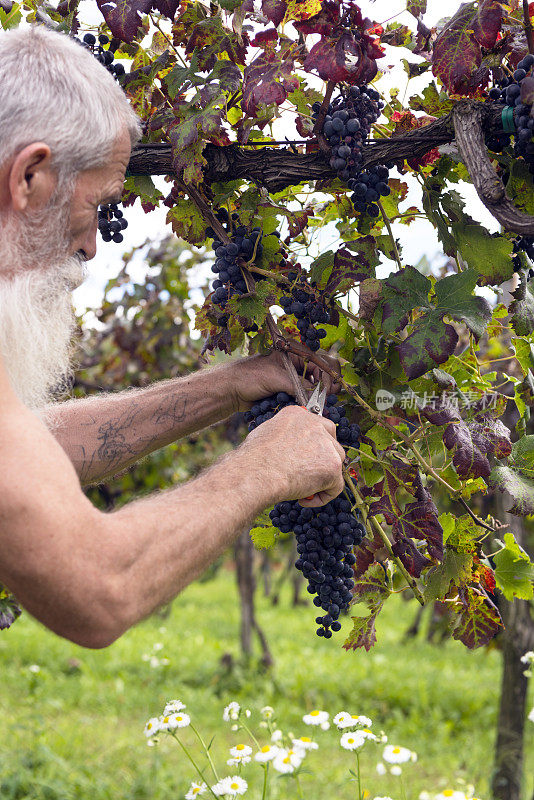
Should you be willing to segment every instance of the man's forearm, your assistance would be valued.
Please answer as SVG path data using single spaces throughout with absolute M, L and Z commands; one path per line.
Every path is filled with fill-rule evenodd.
M 51 407 L 47 415 L 52 432 L 73 464 L 83 484 L 96 483 L 124 469 L 144 456 L 178 439 L 209 426 L 229 416 L 235 409 L 235 399 L 232 392 L 231 365 L 202 370 L 187 377 L 157 383 L 145 389 L 106 394 L 82 400 L 74 400 Z

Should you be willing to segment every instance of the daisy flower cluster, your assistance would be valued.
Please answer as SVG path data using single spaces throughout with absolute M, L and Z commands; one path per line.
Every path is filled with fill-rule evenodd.
M 269 780 L 278 775 L 295 780 L 299 796 L 303 796 L 299 781 L 303 763 L 320 746 L 311 735 L 297 735 L 290 731 L 286 733 L 278 726 L 274 709 L 268 705 L 262 708 L 259 726 L 268 736 L 268 741 L 260 741 L 249 727 L 250 710 L 244 708 L 235 700 L 224 707 L 222 718 L 232 732 L 240 732 L 241 740 L 229 747 L 226 763 L 236 774 L 222 777 L 213 762 L 211 752 L 185 710 L 185 704 L 179 700 L 171 700 L 165 704 L 162 715 L 147 720 L 144 731 L 149 744 L 155 744 L 159 733 L 167 733 L 177 740 L 196 770 L 198 779 L 192 780 L 184 800 L 194 800 L 199 797 L 234 798 L 244 795 L 250 789 L 242 771 L 260 767 L 263 771 L 263 798 L 267 792 Z M 329 711 L 313 709 L 302 716 L 302 723 L 321 732 L 334 727 L 340 734 L 339 744 L 343 750 L 355 753 L 357 775 L 350 769 L 353 779 L 361 781 L 359 753 L 370 741 L 374 747 L 383 745 L 381 757 L 376 769 L 379 775 L 402 775 L 402 765 L 417 762 L 417 754 L 406 747 L 390 744 L 383 731 L 372 731 L 372 719 L 362 714 L 354 714 L 344 710 L 339 712 L 331 720 Z M 476 800 L 473 787 L 467 786 L 467 792 L 445 788 L 439 794 L 421 793 L 418 800 Z M 177 736 L 178 728 L 190 728 L 201 747 L 201 758 L 196 757 L 191 749 Z M 376 796 L 371 800 L 393 800 L 387 796 Z M 405 796 L 401 778 L 401 793 Z
M 146 722 L 144 730 L 145 735 L 151 744 L 152 737 L 161 732 L 172 732 L 177 729 L 189 726 L 191 721 L 189 715 L 183 711 L 186 707 L 180 700 L 173 700 L 166 703 L 162 715 L 158 717 L 151 718 Z
M 164 656 L 160 657 L 155 654 L 159 653 L 164 647 L 163 643 L 159 642 L 155 642 L 153 646 L 153 653 L 144 653 L 141 657 L 144 662 L 147 662 L 152 669 L 155 669 L 168 666 L 170 665 L 170 659 Z

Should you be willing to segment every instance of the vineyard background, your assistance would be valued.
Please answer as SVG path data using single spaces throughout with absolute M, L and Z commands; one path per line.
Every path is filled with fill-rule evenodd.
M 236 696 L 256 706 L 281 703 L 293 724 L 314 704 L 354 705 L 420 754 L 408 797 L 458 780 L 475 781 L 478 794 L 501 800 L 526 800 L 532 791 L 532 730 L 526 730 L 524 765 L 521 754 L 528 686 L 519 657 L 534 644 L 531 612 L 532 566 L 514 542 L 532 553 L 532 433 L 533 302 L 525 273 L 519 289 L 512 268 L 512 233 L 526 223 L 504 209 L 504 233 L 467 184 L 484 169 L 481 147 L 469 149 L 478 113 L 486 134 L 500 124 L 501 108 L 484 100 L 489 74 L 497 75 L 501 61 L 527 51 L 522 4 L 470 3 L 458 18 L 460 48 L 440 61 L 431 55 L 437 39 L 435 5 L 408 1 L 408 25 L 388 8 L 381 31 L 357 20 L 368 48 L 385 47 L 386 78 L 376 84 L 387 98 L 386 117 L 374 129 L 376 159 L 397 161 L 378 223 L 354 215 L 343 186 L 320 151 L 307 146 L 252 151 L 242 145 L 311 136 L 310 105 L 325 93 L 316 71 L 333 91 L 330 59 L 295 54 L 310 31 L 314 46 L 328 44 L 331 31 L 305 29 L 327 3 L 278 3 L 301 31 L 293 43 L 281 34 L 262 39 L 254 4 L 228 0 L 220 4 L 121 1 L 116 14 L 102 3 L 51 5 L 32 1 L 23 7 L 1 0 L 0 21 L 5 28 L 18 23 L 22 15 L 63 29 L 98 25 L 121 40 L 119 54 L 134 72 L 123 84 L 146 124 L 148 140 L 132 156 L 125 197 L 131 231 L 145 217 L 156 243 L 126 255 L 124 268 L 108 285 L 102 307 L 85 316 L 75 394 L 117 390 L 187 373 L 204 363 L 203 342 L 235 355 L 270 345 L 267 307 L 277 305 L 285 278 L 276 272 L 277 246 L 265 247 L 271 294 L 258 292 L 247 305 L 233 305 L 227 329 L 210 301 L 207 275 L 213 257 L 204 233 L 218 204 L 238 210 L 248 225 L 259 221 L 267 234 L 280 227 L 288 248 L 311 272 L 340 317 L 323 342 L 344 358 L 343 378 L 348 405 L 368 436 L 358 468 L 369 489 L 378 487 L 383 473 L 374 464 L 379 453 L 414 494 L 405 466 L 422 468 L 433 494 L 417 539 L 430 543 L 442 521 L 448 525 L 448 552 L 458 554 L 469 539 L 467 574 L 426 560 L 421 585 L 427 600 L 453 601 L 458 588 L 456 639 L 485 649 L 460 654 L 458 642 L 401 641 L 416 612 L 400 603 L 401 576 L 392 574 L 373 652 L 345 653 L 314 640 L 311 607 L 290 609 L 287 584 L 277 607 L 254 597 L 254 580 L 277 582 L 284 576 L 291 543 L 281 535 L 275 553 L 255 557 L 245 531 L 232 561 L 215 565 L 202 582 L 177 601 L 168 618 L 149 620 L 103 654 L 83 654 L 22 619 L 0 644 L 5 676 L 4 713 L 10 733 L 1 745 L 0 790 L 8 797 L 165 797 L 177 787 L 170 760 L 156 755 L 128 760 L 133 732 L 171 694 L 200 705 L 207 725 L 215 731 L 216 699 Z M 377 416 L 371 403 L 378 388 L 425 393 L 455 385 L 482 397 L 505 384 L 495 416 L 483 419 L 491 432 L 468 466 L 448 458 L 442 443 L 444 418 L 414 416 L 403 426 L 401 416 Z M 139 495 L 187 479 L 243 438 L 243 422 L 235 417 L 222 426 L 159 451 L 113 481 L 87 490 L 94 502 L 109 510 Z M 507 524 L 515 535 L 501 549 L 523 561 L 520 581 L 497 574 L 498 605 L 507 627 L 504 634 L 488 596 L 490 565 L 481 566 L 473 543 L 481 538 L 480 521 L 495 518 Z M 519 163 L 506 154 L 493 160 L 519 208 L 532 214 L 532 182 Z M 241 84 L 246 48 L 255 34 L 255 56 L 277 67 L 259 103 Z M 426 345 L 425 370 L 404 354 L 403 336 L 420 337 L 426 313 L 437 327 L 438 351 Z M 83 765 L 95 754 L 85 749 L 84 725 L 101 741 L 102 769 L 98 778 Z M 334 751 L 313 790 L 322 797 L 342 776 Z M 432 223 L 444 256 L 413 259 Z M 170 663 L 149 669 L 143 658 L 165 633 Z M 344 622 L 342 634 L 352 648 L 367 646 L 373 631 Z M 410 312 L 408 323 L 380 316 L 384 300 Z M 227 589 L 237 563 L 241 651 L 237 647 L 237 608 Z M 525 519 L 507 514 L 499 488 L 506 486 Z M 417 556 L 408 550 L 396 559 L 417 579 Z M 180 239 L 159 241 L 162 212 Z M 462 153 L 450 145 L 464 118 L 468 120 Z M 399 789 L 372 776 L 368 790 L 382 794 Z M 283 22 L 275 3 L 260 6 L 271 23 Z M 504 663 L 500 715 L 497 709 L 499 647 Z M 499 426 L 501 421 L 525 444 L 517 452 Z M 420 424 L 424 458 L 407 440 Z M 294 323 L 279 316 L 275 314 L 284 336 L 296 334 Z M 484 543 L 486 553 L 500 548 L 499 529 Z M 220 147 L 230 144 L 229 131 L 242 147 L 221 157 Z M 243 329 L 253 321 L 261 332 L 245 339 Z M 113 773 L 118 758 L 128 772 L 117 781 Z M 335 78 L 350 81 L 349 58 Z M 113 689 L 118 704 L 109 708 L 105 689 Z M 285 642 L 289 619 L 299 635 Z M 362 10 L 378 19 L 379 3 Z M 311 178 L 319 181 L 314 190 L 299 184 Z M 179 659 L 174 643 L 192 652 Z M 495 726 L 498 734 L 494 768 L 492 751 Z M 178 179 L 149 178 L 177 171 Z M 292 119 L 290 134 L 277 117 Z M 168 19 L 175 17 L 170 49 Z M 454 38 L 454 23 L 440 26 Z M 453 278 L 460 296 L 450 299 Z M 497 297 L 491 287 L 502 284 L 505 290 Z M 255 629 L 262 648 L 252 648 Z M 42 728 L 30 724 L 42 713 Z M 430 667 L 426 683 L 420 663 Z M 465 449 L 460 433 L 453 445 Z M 428 150 L 442 157 L 424 160 Z

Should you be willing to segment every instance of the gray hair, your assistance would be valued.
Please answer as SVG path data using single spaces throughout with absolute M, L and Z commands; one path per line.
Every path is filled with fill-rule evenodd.
M 81 171 L 104 166 L 109 162 L 114 142 L 126 128 L 133 146 L 141 136 L 140 121 L 117 82 L 87 49 L 68 36 L 36 25 L 26 27 L 14 29 L 0 34 L 0 167 L 30 143 L 44 141 L 51 149 L 53 166 L 57 171 L 60 182 Z

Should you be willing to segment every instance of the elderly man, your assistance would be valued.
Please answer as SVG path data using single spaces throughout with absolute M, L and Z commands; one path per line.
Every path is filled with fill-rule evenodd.
M 84 262 L 95 256 L 98 206 L 120 198 L 132 144 L 139 138 L 139 123 L 120 88 L 92 55 L 69 38 L 44 29 L 25 28 L 0 35 L 0 481 L 0 581 L 10 588 L 27 610 L 55 632 L 82 645 L 97 648 L 107 646 L 136 622 L 176 595 L 234 540 L 259 511 L 278 501 L 316 495 L 315 505 L 327 502 L 341 492 L 343 450 L 336 440 L 333 424 L 295 407 L 287 408 L 249 435 L 244 444 L 189 484 L 131 503 L 114 513 L 101 513 L 84 496 L 80 484 L 98 481 L 173 440 L 210 425 L 273 392 L 292 389 L 276 355 L 245 359 L 141 390 L 50 405 L 51 387 L 57 387 L 68 373 L 73 324 L 70 292 L 83 280 Z

